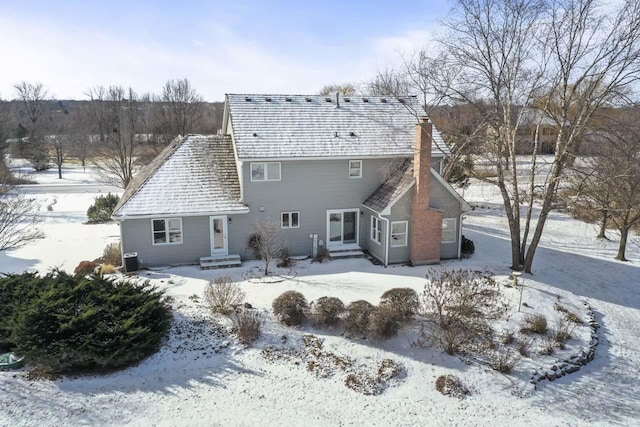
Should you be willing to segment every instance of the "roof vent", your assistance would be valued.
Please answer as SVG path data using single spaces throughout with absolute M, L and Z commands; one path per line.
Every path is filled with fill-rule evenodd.
M 348 134 L 352 137 L 355 137 L 357 135 L 353 132 L 351 132 Z
M 286 97 L 285 100 L 287 102 L 291 102 L 292 100 L 292 98 L 290 97 Z
M 387 101 L 387 99 L 386 98 L 382 98 L 379 100 L 383 103 L 386 103 Z
M 367 98 L 363 98 L 363 102 L 366 102 L 364 103 L 369 102 L 369 99 Z
M 313 100 L 309 97 L 305 97 L 305 101 L 307 102 L 311 102 Z
M 247 102 L 250 102 L 251 101 L 251 97 L 247 97 L 249 96 L 245 97 L 245 101 Z
M 271 97 L 265 97 L 265 101 L 267 102 L 271 102 L 272 98 L 271 100 Z
M 257 137 L 257 133 L 253 133 L 253 137 Z
M 343 98 L 344 102 L 350 102 L 350 98 L 346 97 Z
M 338 138 L 338 132 L 335 132 L 335 138 Z
M 331 97 L 325 97 L 325 101 L 327 102 L 331 102 Z

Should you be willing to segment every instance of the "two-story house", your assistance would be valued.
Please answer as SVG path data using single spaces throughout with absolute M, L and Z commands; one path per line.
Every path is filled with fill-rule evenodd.
M 449 151 L 440 135 L 425 118 L 419 118 L 420 107 L 415 97 L 399 98 L 350 96 L 252 95 L 231 94 L 226 96 L 222 135 L 191 135 L 174 140 L 127 188 L 113 215 L 120 226 L 123 253 L 137 252 L 141 266 L 200 264 L 204 267 L 234 265 L 254 256 L 248 243 L 256 224 L 264 221 L 277 222 L 290 255 L 312 255 L 326 249 L 332 257 L 353 256 L 366 251 L 384 264 L 401 263 L 426 264 L 460 256 L 462 217 L 469 205 L 438 175 Z

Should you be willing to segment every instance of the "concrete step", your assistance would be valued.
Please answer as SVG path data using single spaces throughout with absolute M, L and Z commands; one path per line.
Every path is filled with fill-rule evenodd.
M 339 251 L 329 251 L 329 258 L 333 260 L 339 259 L 360 258 L 366 258 L 365 253 L 361 250 L 343 250 Z
M 241 266 L 241 259 L 239 255 L 225 255 L 223 256 L 204 257 L 200 258 L 200 265 L 201 269 L 207 269 L 226 268 L 237 267 Z

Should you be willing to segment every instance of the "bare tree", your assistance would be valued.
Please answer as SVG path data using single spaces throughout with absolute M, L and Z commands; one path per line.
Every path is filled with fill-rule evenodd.
M 350 96 L 356 94 L 356 89 L 354 85 L 350 83 L 346 83 L 344 84 L 334 84 L 326 85 L 319 91 L 319 95 L 326 96 L 332 95 L 336 93 L 340 93 L 342 95 Z
M 366 88 L 369 93 L 374 96 L 393 96 L 397 97 L 409 95 L 416 92 L 411 86 L 406 72 L 401 72 L 397 71 L 392 68 L 387 68 L 379 72 L 373 80 L 366 84 Z
M 20 123 L 27 131 L 26 138 L 22 138 L 21 143 L 21 151 L 23 156 L 30 161 L 33 167 L 38 171 L 44 170 L 49 167 L 49 156 L 46 142 L 48 110 L 48 93 L 41 83 L 32 84 L 24 81 L 14 86 L 17 96 L 17 98 L 20 102 L 21 112 L 23 119 Z
M 510 229 L 512 268 L 531 272 L 535 253 L 550 212 L 560 206 L 556 201 L 557 192 L 564 177 L 563 172 L 575 156 L 583 134 L 594 113 L 624 91 L 638 79 L 640 60 L 640 2 L 627 1 L 620 5 L 614 14 L 606 14 L 595 0 L 567 0 L 549 3 L 543 0 L 458 0 L 446 25 L 449 31 L 441 40 L 443 72 L 433 74 L 442 82 L 433 86 L 451 101 L 465 103 L 474 107 L 486 122 L 483 146 L 485 161 L 493 167 L 497 176 L 492 178 L 469 171 L 473 176 L 496 185 L 500 191 Z M 519 131 L 532 108 L 542 111 L 538 124 L 528 173 L 520 173 L 516 158 Z M 536 155 L 540 122 L 546 116 L 557 123 L 558 130 L 553 159 L 546 169 L 542 169 Z M 534 219 L 534 203 L 538 197 L 543 203 Z M 420 62 L 425 53 L 413 69 L 421 76 Z
M 280 231 L 280 225 L 274 221 L 259 221 L 254 226 L 254 242 L 252 242 L 254 249 L 263 261 L 265 266 L 264 271 L 265 276 L 269 274 L 269 266 L 272 260 L 283 255 L 287 247 L 286 243 L 283 238 Z
M 40 220 L 36 213 L 39 207 L 39 203 L 34 199 L 27 198 L 13 191 L 11 184 L 4 180 L 0 181 L 0 251 L 19 248 L 32 242 L 33 241 L 44 237 L 44 235 L 38 228 Z
M 558 134 L 552 168 L 543 191 L 543 202 L 533 236 L 524 260 L 524 270 L 530 273 L 535 252 L 540 240 L 548 214 L 553 208 L 565 167 L 572 164 L 582 139 L 583 134 L 594 114 L 624 92 L 640 78 L 640 2 L 627 0 L 611 17 L 599 10 L 596 0 L 572 0 L 551 9 L 551 41 L 548 45 L 553 66 L 550 82 L 552 88 L 550 92 L 556 94 L 558 100 L 556 108 L 549 108 L 556 103 L 546 103 L 545 113 L 558 124 Z
M 76 157 L 80 161 L 83 168 L 86 166 L 86 160 L 93 157 L 93 143 L 96 138 L 95 130 L 92 125 L 91 112 L 89 107 L 82 106 L 74 109 L 69 115 L 67 125 L 67 131 L 70 141 L 69 154 Z
M 51 132 L 45 139 L 54 155 L 54 163 L 56 164 L 58 172 L 58 179 L 62 179 L 62 167 L 68 156 L 71 148 L 71 119 L 69 111 L 63 106 L 61 100 L 59 103 L 63 108 L 50 116 L 51 128 L 50 126 Z
M 157 153 L 179 135 L 186 135 L 190 133 L 195 133 L 203 119 L 205 109 L 205 105 L 202 98 L 191 84 L 187 78 L 180 80 L 169 80 L 164 84 L 162 95 L 154 100 L 152 118 L 153 124 L 154 136 L 157 140 L 156 149 Z
M 97 126 L 100 142 L 95 163 L 105 182 L 125 188 L 132 181 L 136 168 L 136 158 L 139 135 L 146 136 L 146 127 L 145 116 L 148 97 L 140 97 L 130 88 L 126 90 L 120 86 L 112 86 L 107 89 L 103 87 L 92 88 L 88 94 L 91 99 L 90 109 Z
M 619 249 L 615 258 L 626 262 L 626 246 L 630 229 L 640 222 L 640 106 L 608 111 L 601 128 L 596 131 L 596 137 L 602 144 L 602 151 L 597 155 L 586 158 L 583 165 L 574 167 L 574 180 L 579 183 L 574 187 L 578 193 L 578 203 L 585 207 L 600 212 L 602 216 L 601 235 L 603 235 L 608 222 L 613 223 L 620 233 Z

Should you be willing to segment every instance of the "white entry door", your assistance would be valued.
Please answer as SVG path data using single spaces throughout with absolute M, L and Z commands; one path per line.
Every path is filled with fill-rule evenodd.
M 228 244 L 227 221 L 227 215 L 223 216 L 214 216 L 210 217 L 211 254 L 212 256 L 221 255 L 228 255 Z
M 359 209 L 349 209 L 347 210 L 331 210 L 327 211 L 327 246 L 337 246 L 358 243 L 358 236 L 359 230 L 358 226 L 359 214 Z

